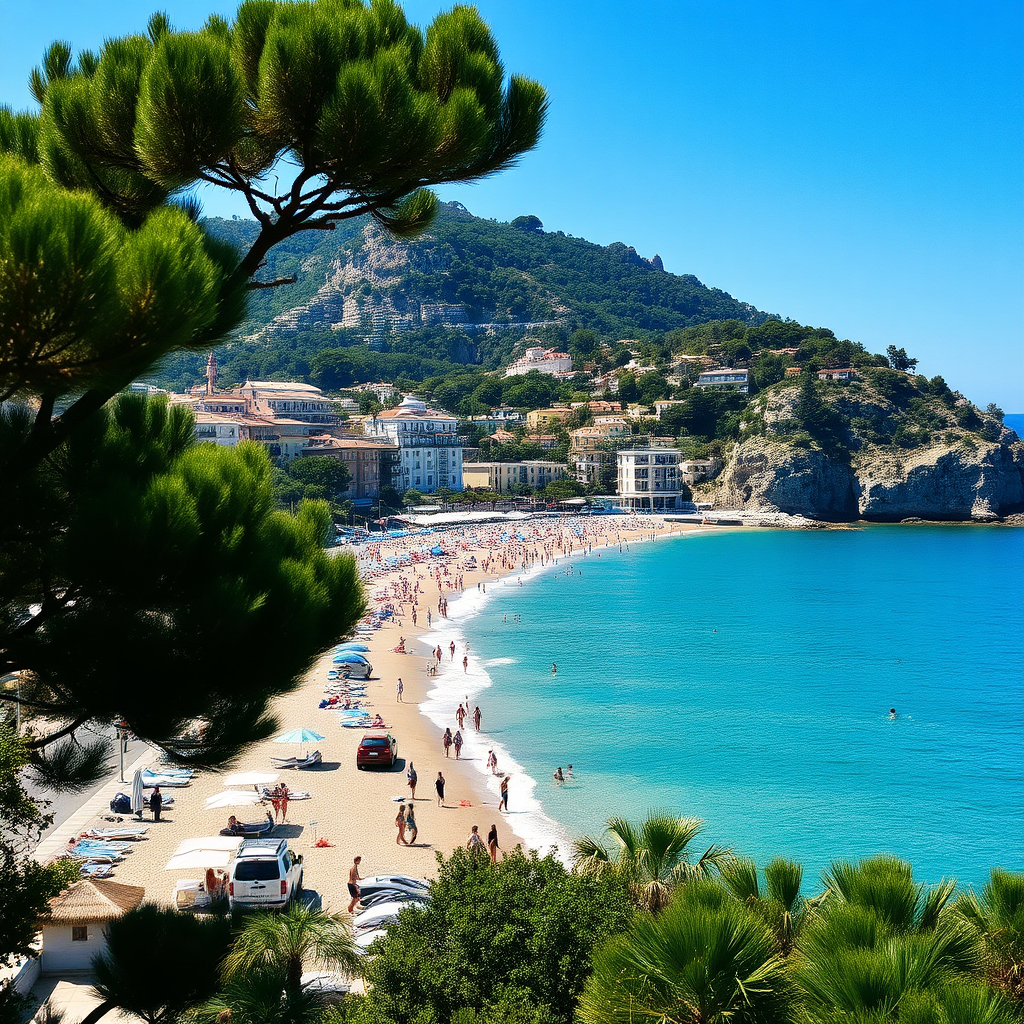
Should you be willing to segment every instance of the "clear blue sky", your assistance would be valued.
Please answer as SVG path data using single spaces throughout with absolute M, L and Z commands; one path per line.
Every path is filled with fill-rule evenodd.
M 692 274 L 764 309 L 832 330 L 880 351 L 893 342 L 921 358 L 920 371 L 944 377 L 980 404 L 995 400 L 1008 411 L 1024 411 L 1024 8 L 1018 0 L 652 0 L 629 4 L 607 0 L 484 0 L 478 5 L 493 27 L 509 69 L 539 79 L 550 92 L 551 115 L 543 142 L 514 170 L 484 183 L 444 190 L 476 214 L 503 220 L 533 212 L 552 228 L 603 243 L 622 240 L 647 257 L 659 252 L 669 271 Z M 31 104 L 24 80 L 50 39 L 60 36 L 78 47 L 97 47 L 105 36 L 143 29 L 150 5 L 107 0 L 0 2 L 0 100 L 20 109 Z M 236 5 L 214 0 L 170 0 L 164 5 L 176 27 L 197 27 L 212 10 L 229 15 Z M 448 3 L 407 0 L 410 19 L 424 24 Z M 209 212 L 244 212 L 210 201 Z

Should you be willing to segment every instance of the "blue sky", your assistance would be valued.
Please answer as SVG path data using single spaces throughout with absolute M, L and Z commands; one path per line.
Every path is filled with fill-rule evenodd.
M 477 5 L 495 30 L 508 69 L 539 79 L 549 90 L 552 110 L 543 142 L 514 170 L 483 183 L 444 190 L 479 215 L 504 220 L 531 212 L 547 226 L 605 244 L 622 240 L 647 257 L 659 252 L 670 272 L 690 273 L 768 311 L 833 330 L 880 352 L 892 342 L 919 356 L 921 372 L 939 374 L 981 404 L 994 400 L 1008 411 L 1024 411 L 1024 3 L 999 0 L 885 0 L 653 0 L 632 4 L 602 0 L 485 0 Z M 150 5 L 94 0 L 28 3 L 0 0 L 0 100 L 20 109 L 31 105 L 24 81 L 49 41 L 59 35 L 78 47 L 97 47 L 105 37 L 143 28 Z M 196 27 L 213 11 L 230 15 L 235 4 L 174 0 L 163 5 L 177 27 Z M 410 19 L 423 24 L 449 4 L 407 0 Z M 211 199 L 209 212 L 243 212 Z

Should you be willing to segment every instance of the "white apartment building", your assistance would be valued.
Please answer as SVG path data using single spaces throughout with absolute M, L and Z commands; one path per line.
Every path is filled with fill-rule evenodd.
M 679 467 L 682 455 L 678 450 L 662 448 L 623 449 L 617 453 L 617 491 L 620 505 L 625 509 L 671 510 L 679 508 L 682 497 Z
M 401 494 L 412 487 L 423 493 L 432 493 L 443 487 L 458 491 L 463 490 L 462 446 L 457 433 L 457 417 L 428 407 L 420 400 L 409 394 L 397 408 L 384 411 L 364 422 L 364 433 L 370 436 L 386 438 L 398 446 L 398 456 L 394 466 L 392 484 Z
M 699 374 L 694 386 L 702 389 L 725 390 L 734 390 L 744 394 L 749 393 L 749 371 L 745 368 L 731 368 L 725 367 L 705 371 Z
M 533 371 L 552 375 L 567 374 L 572 372 L 572 358 L 566 353 L 540 347 L 532 347 L 527 349 L 523 356 L 509 365 L 504 373 L 506 377 L 526 374 Z
M 513 462 L 466 463 L 463 470 L 464 480 L 467 487 L 483 488 L 499 494 L 511 493 L 516 485 L 525 485 L 538 490 L 556 479 L 565 477 L 568 471 L 566 465 L 559 462 L 544 460 L 524 460 Z
M 237 391 L 237 395 L 251 400 L 257 407 L 262 406 L 267 408 L 274 417 L 296 420 L 312 424 L 333 425 L 340 421 L 339 409 L 336 401 L 326 398 L 320 389 L 312 385 L 296 382 L 247 381 Z

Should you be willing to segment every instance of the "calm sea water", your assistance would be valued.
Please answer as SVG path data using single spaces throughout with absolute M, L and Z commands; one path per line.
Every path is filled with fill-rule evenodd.
M 922 880 L 954 875 L 967 885 L 983 883 L 991 866 L 1024 869 L 1024 530 L 996 527 L 873 527 L 849 531 L 709 533 L 657 542 L 566 561 L 519 584 L 514 578 L 465 599 L 462 620 L 437 630 L 442 643 L 457 627 L 473 651 L 468 676 L 458 662 L 448 667 L 426 712 L 445 721 L 465 691 L 483 707 L 485 738 L 467 752 L 481 759 L 492 745 L 514 772 L 511 809 L 533 843 L 600 831 L 609 815 L 637 817 L 654 808 L 703 817 L 707 841 L 729 845 L 763 863 L 777 854 L 799 859 L 812 879 L 835 857 L 856 858 L 887 850 L 911 861 Z M 551 773 L 572 761 L 576 780 L 558 786 Z

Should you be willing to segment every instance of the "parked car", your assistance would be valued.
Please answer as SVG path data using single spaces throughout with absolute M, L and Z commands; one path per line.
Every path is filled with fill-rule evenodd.
M 377 875 L 364 877 L 359 884 L 361 894 L 365 897 L 371 896 L 382 891 L 400 891 L 421 899 L 429 899 L 429 884 L 426 880 L 400 875 L 388 874 L 390 875 Z
M 301 893 L 303 885 L 303 858 L 289 849 L 287 840 L 267 838 L 243 841 L 230 868 L 228 887 L 230 909 L 283 908 Z
M 353 930 L 356 935 L 369 931 L 385 929 L 397 920 L 400 911 L 411 906 L 420 906 L 421 904 L 408 901 L 392 901 L 374 906 L 357 914 L 353 920 Z
M 391 734 L 386 732 L 367 732 L 362 738 L 357 749 L 356 758 L 357 768 L 373 765 L 393 766 L 397 758 L 397 742 Z

